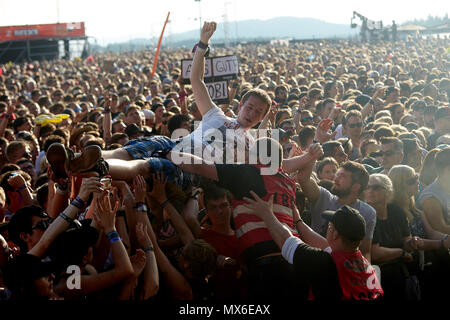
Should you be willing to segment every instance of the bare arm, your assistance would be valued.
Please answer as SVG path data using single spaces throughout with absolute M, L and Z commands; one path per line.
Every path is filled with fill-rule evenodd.
M 287 159 L 283 159 L 282 166 L 283 171 L 284 171 L 289 174 L 309 165 L 312 161 L 314 164 L 316 159 L 309 153 L 305 154 Z
M 213 180 L 218 181 L 218 177 L 217 170 L 214 164 L 205 162 L 202 158 L 187 153 L 183 153 L 175 151 L 170 151 L 172 152 L 168 153 L 166 158 L 178 166 L 183 170 L 191 173 L 198 174 L 205 177 Z
M 378 242 L 377 244 L 373 244 L 371 250 L 372 254 L 372 260 L 374 264 L 385 262 L 388 262 L 398 258 L 402 257 L 404 250 L 401 248 L 390 248 L 381 246 Z M 405 252 L 404 256 L 406 260 L 411 260 L 413 259 L 410 253 Z
M 298 173 L 296 178 L 297 182 L 301 185 L 302 190 L 309 201 L 313 204 L 319 199 L 320 193 L 320 189 L 316 182 L 311 176 L 315 163 L 317 158 L 320 158 L 323 153 L 322 149 L 320 144 L 315 144 L 310 147 L 308 153 L 311 153 L 312 157 L 310 158 L 310 162 L 306 164 Z
M 192 69 L 190 77 L 191 84 L 197 106 L 202 116 L 208 112 L 214 105 L 203 79 L 204 78 L 205 60 L 204 53 L 205 55 L 205 49 L 197 48 L 193 60 Z M 205 22 L 201 32 L 201 37 L 200 41 L 204 43 L 204 44 L 208 44 L 210 39 L 214 32 L 216 28 L 216 22 Z
M 297 207 L 294 207 L 293 214 L 294 222 L 298 221 L 295 226 L 301 238 L 304 242 L 312 247 L 323 249 L 327 248 L 329 245 L 327 240 L 319 234 L 313 230 L 302 220 L 299 221 L 300 217 Z
M 450 227 L 445 221 L 443 215 L 442 209 L 438 201 L 434 198 L 430 198 L 425 200 L 423 204 L 424 214 L 430 225 L 432 229 L 446 234 L 450 234 Z

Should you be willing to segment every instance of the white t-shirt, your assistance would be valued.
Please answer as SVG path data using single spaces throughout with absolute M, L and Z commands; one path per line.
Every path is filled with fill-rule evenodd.
M 247 149 L 255 142 L 255 138 L 251 135 L 249 130 L 242 128 L 235 118 L 227 117 L 220 108 L 215 105 L 204 115 L 202 120 L 196 129 L 189 135 L 183 138 L 182 141 L 173 149 L 179 151 L 194 154 L 206 160 L 212 161 L 216 163 L 220 163 L 230 157 L 229 159 L 235 159 L 234 155 L 236 148 L 240 151 Z M 243 161 L 244 159 L 237 158 Z

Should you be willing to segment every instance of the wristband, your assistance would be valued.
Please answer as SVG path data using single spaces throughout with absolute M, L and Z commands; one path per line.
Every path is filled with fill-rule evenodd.
M 114 230 L 112 231 L 107 234 L 106 233 L 106 237 L 109 239 L 107 240 L 110 240 L 116 237 L 119 237 L 119 233 L 118 235 L 117 231 Z
M 198 47 L 201 49 L 205 50 L 208 49 L 209 46 L 203 42 L 201 41 L 198 42 Z
M 116 217 L 125 217 L 125 213 L 126 214 L 124 210 L 118 210 L 116 214 Z
M 123 240 L 117 235 L 117 236 L 110 239 L 109 240 L 110 244 L 114 243 L 115 242 Z
M 69 223 L 71 223 L 75 220 L 69 217 L 63 212 L 59 214 L 59 218 L 60 217 L 65 220 Z
M 303 222 L 303 219 L 300 218 L 294 221 L 294 227 L 297 227 L 297 225 L 299 222 Z
M 160 204 L 162 209 L 163 209 L 169 204 L 170 200 L 168 199 L 166 200 L 162 203 Z
M 210 50 L 209 46 L 205 44 L 200 41 L 198 41 L 200 42 L 196 44 L 192 50 L 192 53 L 195 53 L 198 47 L 199 48 L 205 50 L 206 50 L 204 54 L 204 57 L 208 57 L 209 55 Z
M 148 246 L 150 247 L 143 248 L 141 249 L 145 252 L 155 251 L 154 250 L 154 248 L 152 246 Z
M 406 250 L 402 249 L 402 255 L 399 257 L 402 258 L 406 255 L 406 252 L 407 254 Z
M 27 188 L 26 184 L 23 185 L 17 188 L 18 191 L 21 191 L 26 189 Z
M 239 84 L 237 83 L 232 83 L 231 88 L 239 88 Z
M 73 199 L 71 203 L 71 205 L 72 205 L 79 209 L 80 210 L 82 210 L 84 205 L 84 203 L 80 201 L 78 197 L 74 199 Z

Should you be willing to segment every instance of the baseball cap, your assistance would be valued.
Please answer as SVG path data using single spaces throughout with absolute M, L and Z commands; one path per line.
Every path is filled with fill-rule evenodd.
M 29 254 L 23 254 L 14 258 L 7 263 L 3 271 L 4 273 L 4 280 L 7 287 L 13 290 L 20 288 L 26 285 L 35 280 L 48 275 L 52 273 L 53 269 L 53 264 L 50 262 L 44 262 L 36 256 Z
M 360 95 L 355 98 L 355 102 L 359 104 L 364 107 L 371 99 L 371 97 L 367 95 L 363 94 L 361 95 Z
M 366 225 L 364 218 L 360 215 L 359 211 L 346 205 L 345 205 L 335 211 L 330 211 L 328 210 L 321 213 L 322 218 L 332 223 L 341 236 L 351 241 L 361 241 L 365 237 L 365 233 Z
M 450 116 L 450 107 L 440 107 L 442 108 L 438 108 L 434 115 L 435 120 L 437 120 L 446 117 Z
M 81 263 L 81 259 L 85 256 L 89 248 L 95 245 L 98 239 L 99 233 L 94 227 L 90 226 L 92 219 L 87 219 L 80 221 L 74 220 L 66 231 L 58 236 L 50 246 L 47 252 L 49 256 L 54 263 L 55 269 L 63 268 L 72 264 L 77 265 Z
M 139 128 L 136 124 L 132 123 L 127 126 L 125 130 L 125 133 L 130 137 L 139 133 L 144 133 L 144 131 Z

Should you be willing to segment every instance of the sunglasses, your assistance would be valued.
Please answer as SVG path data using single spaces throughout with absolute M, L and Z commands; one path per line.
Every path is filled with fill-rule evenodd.
M 310 121 L 314 119 L 312 116 L 310 116 L 308 117 L 302 118 L 301 121 L 302 122 Z
M 413 185 L 417 183 L 419 179 L 419 175 L 416 173 L 413 177 L 408 179 L 407 181 L 406 179 L 406 184 L 411 185 Z
M 357 127 L 359 128 L 363 126 L 363 123 L 361 122 L 357 122 L 359 123 L 349 124 L 348 123 L 349 128 L 353 128 Z
M 368 185 L 367 187 L 367 190 L 379 191 L 380 190 L 385 189 L 382 185 L 376 184 L 372 185 Z
M 32 232 L 35 229 L 39 229 L 43 231 L 44 231 L 48 228 L 51 223 L 51 219 L 46 219 L 48 220 L 42 220 L 37 223 L 33 226 L 31 228 Z

